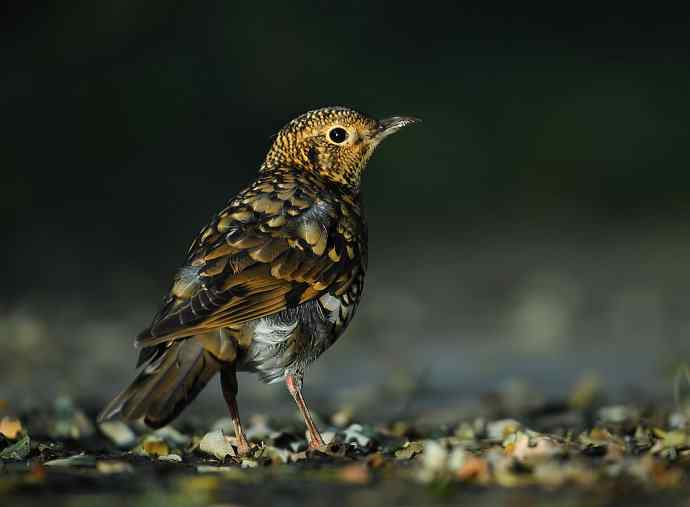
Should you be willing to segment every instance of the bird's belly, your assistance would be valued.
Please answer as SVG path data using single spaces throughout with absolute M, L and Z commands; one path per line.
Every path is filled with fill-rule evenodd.
M 244 332 L 250 335 L 251 340 L 246 351 L 238 360 L 238 370 L 258 373 L 263 382 L 271 383 L 281 381 L 287 373 L 302 375 L 306 367 L 331 346 L 347 327 L 354 313 L 355 306 L 344 308 L 343 302 L 327 295 L 300 305 L 296 308 L 284 310 L 276 314 L 247 323 Z

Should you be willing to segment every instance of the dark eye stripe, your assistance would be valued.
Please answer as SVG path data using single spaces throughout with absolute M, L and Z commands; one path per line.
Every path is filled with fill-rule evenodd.
M 346 130 L 340 127 L 336 127 L 331 129 L 328 135 L 331 141 L 338 144 L 343 143 L 348 138 L 348 134 Z

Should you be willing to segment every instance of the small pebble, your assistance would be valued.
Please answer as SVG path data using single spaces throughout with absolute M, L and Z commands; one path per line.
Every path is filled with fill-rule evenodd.
M 121 448 L 131 448 L 136 444 L 137 438 L 136 434 L 131 429 L 128 425 L 120 421 L 106 421 L 99 424 L 100 431 L 111 441 L 117 446 Z

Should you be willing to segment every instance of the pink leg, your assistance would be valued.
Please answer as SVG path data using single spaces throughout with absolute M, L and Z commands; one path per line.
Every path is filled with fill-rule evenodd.
M 290 393 L 295 401 L 307 427 L 309 438 L 309 442 L 308 444 L 310 449 L 318 449 L 324 446 L 325 444 L 313 420 L 307 407 L 301 392 L 301 380 L 292 375 L 288 374 L 285 378 L 285 382 Z

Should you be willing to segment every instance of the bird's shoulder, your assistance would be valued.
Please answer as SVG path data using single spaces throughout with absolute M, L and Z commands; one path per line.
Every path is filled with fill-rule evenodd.
M 262 172 L 256 180 L 230 200 L 225 207 L 213 216 L 208 224 L 203 228 L 190 246 L 187 261 L 191 263 L 198 262 L 198 257 L 219 246 L 222 242 L 233 243 L 231 238 L 244 239 L 239 245 L 249 245 L 252 236 L 263 236 L 307 241 L 306 232 L 303 228 L 305 223 L 317 223 L 327 226 L 339 220 L 341 196 L 324 182 L 309 174 L 301 174 L 297 169 L 281 168 Z

